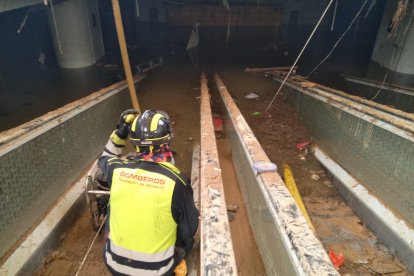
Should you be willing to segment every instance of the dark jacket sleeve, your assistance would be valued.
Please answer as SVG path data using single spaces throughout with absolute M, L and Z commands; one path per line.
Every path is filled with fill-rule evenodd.
M 173 194 L 172 205 L 172 213 L 175 220 L 177 224 L 177 237 L 176 246 L 183 248 L 187 256 L 190 252 L 194 243 L 194 235 L 196 234 L 198 226 L 198 221 L 199 213 L 195 205 L 193 197 L 193 191 L 190 184 L 190 180 L 184 175 L 180 173 L 180 178 L 184 179 L 185 185 L 181 180 L 177 180 L 176 183 Z
M 114 163 L 116 163 L 122 152 L 125 143 L 125 139 L 120 139 L 117 135 L 115 130 L 111 135 L 101 155 L 98 160 L 98 165 L 99 171 L 97 177 L 98 180 L 106 182 L 109 184 L 111 178 L 110 173 Z

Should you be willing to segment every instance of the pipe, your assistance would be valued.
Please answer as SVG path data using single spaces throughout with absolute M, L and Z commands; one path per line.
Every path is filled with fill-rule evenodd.
M 131 70 L 127 49 L 126 44 L 122 21 L 121 13 L 120 11 L 119 0 L 112 0 L 113 11 L 118 38 L 124 69 L 129 89 L 132 105 L 134 109 L 141 113 L 137 97 L 134 83 Z
M 297 188 L 293 175 L 291 168 L 287 163 L 283 163 L 284 181 L 288 189 L 295 201 L 298 206 L 301 210 L 304 216 L 310 227 L 316 235 L 316 232 L 305 207 L 302 200 L 301 196 Z

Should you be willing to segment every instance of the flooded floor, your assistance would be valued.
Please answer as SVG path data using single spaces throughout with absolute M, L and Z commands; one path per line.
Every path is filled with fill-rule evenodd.
M 217 70 L 270 159 L 280 167 L 283 161 L 291 165 L 295 179 L 318 235 L 326 251 L 344 255 L 345 263 L 338 269 L 342 275 L 409 275 L 403 266 L 364 225 L 340 197 L 330 178 L 312 155 L 299 152 L 294 148 L 297 143 L 312 140 L 311 134 L 306 130 L 296 112 L 287 102 L 285 95 L 280 95 L 270 109 L 271 118 L 256 117 L 254 112 L 263 112 L 277 88 L 277 83 L 260 75 L 251 75 L 243 73 L 244 66 L 205 66 L 208 73 Z M 174 133 L 173 148 L 176 153 L 176 165 L 186 174 L 190 176 L 193 144 L 199 140 L 199 83 L 200 71 L 189 62 L 180 59 L 174 60 L 170 59 L 166 65 L 149 74 L 148 78 L 138 84 L 137 88 L 141 109 L 154 108 L 167 111 L 174 122 Z M 36 275 L 74 275 L 95 234 L 90 224 L 87 210 L 62 238 L 62 245 L 45 259 L 43 266 L 39 268 Z M 245 275 L 264 275 L 263 267 L 259 256 L 249 257 L 250 250 L 256 246 L 254 242 L 243 240 L 250 230 L 246 227 L 247 219 L 242 219 L 244 210 L 240 194 L 236 193 L 237 185 L 225 185 L 227 204 L 235 204 L 241 206 L 231 223 L 232 235 L 240 237 L 243 241 L 235 245 L 238 269 L 249 271 Z M 95 243 L 80 275 L 110 275 L 102 261 L 103 237 Z M 220 153 L 220 161 L 223 165 L 223 183 L 235 183 L 231 168 L 231 152 L 225 139 L 218 139 L 218 146 Z M 255 100 L 248 100 L 243 97 L 252 92 L 260 96 Z M 243 268 L 248 262 L 257 269 Z M 311 175 L 317 175 L 318 179 L 311 179 Z M 209 86 L 213 86 L 211 76 Z M 213 106 L 217 99 L 213 97 Z

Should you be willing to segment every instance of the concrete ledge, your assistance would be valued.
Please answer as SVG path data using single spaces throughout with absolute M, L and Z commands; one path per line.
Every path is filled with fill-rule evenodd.
M 79 216 L 85 206 L 84 189 L 85 182 L 87 178 L 87 174 L 85 174 L 75 183 L 60 197 L 55 205 L 38 226 L 25 238 L 23 242 L 11 255 L 0 268 L 0 275 L 32 275 L 41 263 L 46 254 L 51 250 L 57 247 L 60 243 L 60 237 L 73 223 Z
M 211 111 L 209 91 L 207 85 L 207 79 L 204 72 L 201 77 L 200 123 L 201 121 L 200 132 L 201 130 L 200 140 L 200 200 L 201 210 L 200 214 L 201 218 L 200 227 L 201 242 L 200 249 L 200 276 L 219 275 L 238 275 L 233 248 L 230 228 L 226 206 L 223 184 L 217 149 L 216 140 L 213 124 Z
M 361 219 L 386 245 L 390 250 L 398 256 L 401 262 L 405 264 L 410 272 L 414 273 L 414 227 L 408 224 L 403 220 L 399 218 L 387 207 L 382 203 L 373 195 L 360 183 L 347 172 L 339 165 L 318 148 L 315 151 L 315 156 L 319 161 L 334 177 L 334 183 L 339 190 L 342 196 L 348 204 Z

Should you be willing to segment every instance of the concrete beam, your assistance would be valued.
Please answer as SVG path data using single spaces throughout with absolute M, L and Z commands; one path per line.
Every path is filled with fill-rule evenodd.
M 200 181 L 201 225 L 200 269 L 200 276 L 217 275 L 238 275 L 236 265 L 230 229 L 227 212 L 223 185 L 214 129 L 210 104 L 210 97 L 207 85 L 207 79 L 204 72 L 201 78 L 201 93 L 200 116 L 201 129 L 200 150 Z

